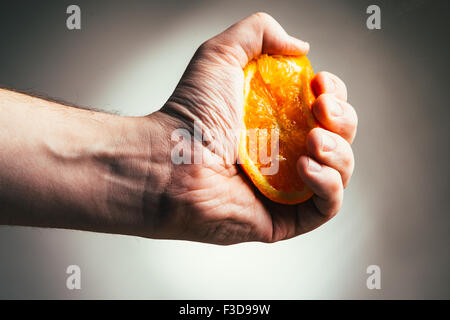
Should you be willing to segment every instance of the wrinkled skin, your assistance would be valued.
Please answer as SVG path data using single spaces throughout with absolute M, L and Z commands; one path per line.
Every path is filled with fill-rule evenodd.
M 170 164 L 170 173 L 157 216 L 150 217 L 151 237 L 162 238 L 183 239 L 220 244 L 230 244 L 248 241 L 273 242 L 294 237 L 314 229 L 332 218 L 341 207 L 344 187 L 348 184 L 354 165 L 353 155 L 350 145 L 355 136 L 357 121 L 355 110 L 346 102 L 347 94 L 344 83 L 334 75 L 324 72 L 317 74 L 312 83 L 317 99 L 313 106 L 313 113 L 323 128 L 312 129 L 307 140 L 309 157 L 301 157 L 298 162 L 298 169 L 303 181 L 316 193 L 311 199 L 296 206 L 279 204 L 271 201 L 259 193 L 236 163 L 243 104 L 243 88 L 244 80 L 243 69 L 248 61 L 262 53 L 293 55 L 306 54 L 310 48 L 308 44 L 289 36 L 273 18 L 263 13 L 258 13 L 239 22 L 217 36 L 204 43 L 197 51 L 173 94 L 157 115 L 166 125 L 168 137 L 174 129 L 185 128 L 192 132 L 194 121 L 200 122 L 205 135 L 212 137 L 214 152 L 196 140 L 197 146 L 202 149 L 208 161 L 198 164 Z M 333 106 L 338 106 L 339 116 L 333 116 Z

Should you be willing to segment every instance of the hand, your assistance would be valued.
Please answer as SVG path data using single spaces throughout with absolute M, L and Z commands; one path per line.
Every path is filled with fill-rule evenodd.
M 298 173 L 315 194 L 310 200 L 297 206 L 280 205 L 262 196 L 236 164 L 243 103 L 243 67 L 252 59 L 262 53 L 300 55 L 308 53 L 309 44 L 288 36 L 278 23 L 266 14 L 255 14 L 206 42 L 199 48 L 173 94 L 161 110 L 146 117 L 124 117 L 70 107 L 54 102 L 7 90 L 0 89 L 0 175 L 0 224 L 63 228 L 133 235 L 153 238 L 182 239 L 221 244 L 229 244 L 247 241 L 272 242 L 293 237 L 316 228 L 334 216 L 341 206 L 344 188 L 348 183 L 353 170 L 353 157 L 350 145 L 355 135 L 357 120 L 355 111 L 346 102 L 347 93 L 343 82 L 330 73 L 319 73 L 311 82 L 317 97 L 312 109 L 323 129 L 312 129 L 307 139 L 309 155 L 298 159 Z M 194 134 L 194 155 L 200 149 L 204 161 L 179 165 L 172 161 L 171 152 L 178 142 L 171 141 L 171 136 L 178 128 L 193 133 L 202 131 L 203 135 L 212 140 L 211 148 Z M 192 143 L 185 142 L 189 151 Z
M 185 128 L 193 132 L 194 120 L 208 136 L 214 137 L 213 146 L 218 151 L 213 153 L 199 142 L 195 142 L 210 160 L 199 164 L 170 164 L 170 175 L 157 211 L 146 218 L 149 223 L 147 237 L 182 239 L 221 244 L 230 244 L 248 241 L 273 242 L 293 237 L 315 229 L 335 215 L 342 205 L 344 188 L 348 183 L 353 172 L 354 160 L 350 144 L 356 134 L 357 118 L 354 110 L 347 102 L 346 86 L 338 77 L 326 72 L 318 73 L 311 83 L 317 98 L 313 106 L 313 113 L 322 126 L 311 131 L 307 139 L 309 155 L 301 157 L 298 161 L 299 174 L 307 185 L 314 191 L 315 195 L 308 201 L 296 206 L 283 205 L 273 202 L 261 195 L 235 163 L 239 139 L 240 122 L 243 104 L 243 67 L 252 59 L 262 53 L 292 55 L 306 54 L 310 48 L 308 44 L 289 36 L 273 18 L 263 13 L 257 13 L 239 22 L 217 36 L 205 42 L 197 51 L 173 94 L 160 112 L 150 116 L 163 118 L 166 130 Z

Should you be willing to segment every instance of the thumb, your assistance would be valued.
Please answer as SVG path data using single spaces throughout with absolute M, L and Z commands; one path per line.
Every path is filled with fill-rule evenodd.
M 204 45 L 213 49 L 221 46 L 231 50 L 233 52 L 237 62 L 242 69 L 248 62 L 262 53 L 289 55 L 306 55 L 310 49 L 308 43 L 290 36 L 286 32 L 276 20 L 267 13 L 256 13 L 236 23 L 220 34 L 207 41 Z

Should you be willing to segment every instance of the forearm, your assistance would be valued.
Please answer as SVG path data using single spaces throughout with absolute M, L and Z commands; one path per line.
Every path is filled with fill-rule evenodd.
M 0 91 L 0 224 L 22 225 L 66 228 L 118 233 L 139 234 L 146 223 L 149 208 L 143 208 L 143 198 L 153 199 L 157 203 L 167 175 L 167 170 L 158 165 L 158 160 L 168 156 L 161 146 L 166 139 L 158 129 L 160 125 L 155 117 L 137 118 L 123 117 L 69 107 L 5 90 Z

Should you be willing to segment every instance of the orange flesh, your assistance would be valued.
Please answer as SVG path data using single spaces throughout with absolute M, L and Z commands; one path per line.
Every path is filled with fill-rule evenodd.
M 306 56 L 296 57 L 287 57 L 262 55 L 257 59 L 250 62 L 244 70 L 246 80 L 243 125 L 243 132 L 246 136 L 241 136 L 240 153 L 241 164 L 253 182 L 264 195 L 277 202 L 292 204 L 307 200 L 313 194 L 302 181 L 296 169 L 296 163 L 300 156 L 306 154 L 306 137 L 310 130 L 317 126 L 311 111 L 311 106 L 314 100 L 314 96 L 310 86 L 313 73 L 310 63 Z M 264 175 L 260 169 L 270 167 L 274 160 L 267 162 L 271 155 L 271 136 L 277 132 L 279 136 L 278 171 L 274 174 Z M 259 142 L 250 142 L 249 133 L 252 129 L 258 131 Z M 260 157 L 261 153 L 268 156 L 264 162 Z M 267 139 L 267 145 L 261 140 L 263 136 Z

